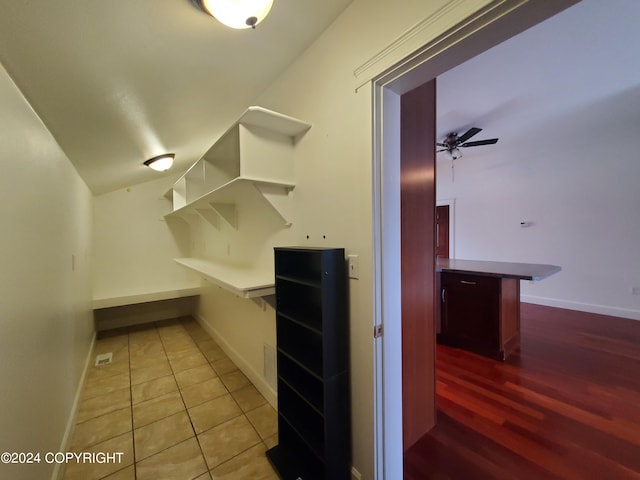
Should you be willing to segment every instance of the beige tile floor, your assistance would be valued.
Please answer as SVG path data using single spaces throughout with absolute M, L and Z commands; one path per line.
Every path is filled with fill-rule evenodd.
M 67 465 L 63 480 L 90 479 L 128 480 L 245 479 L 278 479 L 263 453 L 277 442 L 277 414 L 253 385 L 194 319 L 189 317 L 108 332 L 96 341 L 95 354 L 113 352 L 113 363 L 90 367 L 78 410 L 70 452 L 122 453 L 121 461 L 105 463 L 71 462 Z

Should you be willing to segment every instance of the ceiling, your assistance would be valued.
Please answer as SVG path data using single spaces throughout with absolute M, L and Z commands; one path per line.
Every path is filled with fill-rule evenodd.
M 30 0 L 0 0 L 0 61 L 67 155 L 94 194 L 100 194 L 156 178 L 159 174 L 142 165 L 144 160 L 165 152 L 176 152 L 174 172 L 184 170 L 199 158 L 257 96 L 339 16 L 352 0 L 275 0 L 269 16 L 254 30 L 232 30 L 194 7 L 190 0 L 137 0 L 133 1 L 73 0 L 38 1 Z
M 446 72 L 437 78 L 437 140 L 442 141 L 449 132 L 464 133 L 470 126 L 484 129 L 470 141 L 499 137 L 498 144 L 461 149 L 464 157 L 455 163 L 484 161 L 501 156 L 519 160 L 533 153 L 547 155 L 549 149 L 566 152 L 578 142 L 606 144 L 601 139 L 617 138 L 616 133 L 635 128 L 640 120 L 640 72 L 637 61 L 632 61 L 630 56 L 640 41 L 640 31 L 637 27 L 640 16 L 640 3 L 636 0 L 615 0 L 616 9 L 600 0 L 584 0 L 564 11 Z M 437 155 L 439 161 L 450 161 L 448 154 L 444 152 Z
M 275 0 L 271 13 L 255 30 L 231 30 L 193 6 L 190 0 L 138 0 L 134 1 L 74 0 L 39 1 L 29 0 L 0 0 L 0 61 L 96 195 L 157 178 L 159 174 L 142 165 L 146 159 L 164 152 L 176 152 L 176 164 L 169 175 L 177 175 L 197 160 L 259 94 L 339 16 L 352 0 Z M 473 125 L 484 130 L 471 140 L 500 137 L 498 144 L 463 150 L 463 161 L 512 149 L 520 152 L 544 145 L 561 144 L 571 135 L 569 118 L 581 118 L 584 107 L 598 103 L 598 111 L 613 110 L 611 115 L 598 115 L 593 122 L 612 117 L 624 92 L 637 91 L 637 62 L 630 61 L 629 53 L 640 40 L 636 25 L 640 12 L 638 0 L 617 0 L 615 10 L 598 0 L 585 0 L 438 77 L 438 141 L 452 131 L 463 132 Z M 595 132 L 606 130 L 595 124 L 589 127 Z M 437 158 L 449 158 L 442 152 Z

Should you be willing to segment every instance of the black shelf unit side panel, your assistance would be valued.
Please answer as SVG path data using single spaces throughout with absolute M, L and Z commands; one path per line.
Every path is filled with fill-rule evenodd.
M 323 335 L 325 347 L 324 364 L 324 376 L 329 378 L 347 371 L 349 364 L 349 334 L 347 293 L 347 276 L 346 263 L 344 255 L 344 249 L 340 249 L 340 254 L 329 251 L 322 252 L 324 258 L 322 263 L 323 267 L 322 278 L 322 301 Z

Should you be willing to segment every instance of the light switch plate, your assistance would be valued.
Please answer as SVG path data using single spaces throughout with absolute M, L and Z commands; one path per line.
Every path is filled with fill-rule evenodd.
M 348 255 L 348 262 L 349 278 L 356 279 L 360 278 L 359 277 L 359 256 L 357 255 Z

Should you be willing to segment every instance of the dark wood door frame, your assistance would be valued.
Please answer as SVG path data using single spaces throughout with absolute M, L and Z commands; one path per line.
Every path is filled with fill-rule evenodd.
M 401 96 L 400 104 L 401 133 L 400 138 L 400 182 L 401 236 L 402 328 L 403 446 L 405 451 L 417 441 L 435 425 L 435 374 L 433 366 L 435 362 L 435 159 L 435 101 L 436 83 L 435 79 Z

